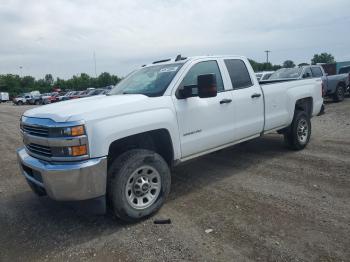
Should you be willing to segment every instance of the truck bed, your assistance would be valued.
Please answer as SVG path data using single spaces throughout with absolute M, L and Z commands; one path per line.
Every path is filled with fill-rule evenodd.
M 311 112 L 312 116 L 317 115 L 319 112 L 322 105 L 322 95 L 321 78 L 312 78 L 310 79 L 289 79 L 285 81 L 276 80 L 268 81 L 262 81 L 261 88 L 264 94 L 265 114 L 264 132 L 279 129 L 287 126 L 292 122 L 295 103 L 298 99 L 308 97 L 311 99 L 314 97 L 315 93 L 320 95 L 319 96 L 314 103 Z

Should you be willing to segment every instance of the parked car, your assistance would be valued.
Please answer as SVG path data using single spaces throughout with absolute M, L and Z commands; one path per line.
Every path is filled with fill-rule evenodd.
M 26 98 L 26 103 L 30 105 L 38 105 L 42 104 L 42 102 L 41 95 L 29 95 L 31 94 L 25 96 Z
M 70 99 L 75 99 L 80 98 L 81 94 L 85 91 L 75 91 L 71 94 L 70 95 Z
M 311 66 L 306 66 L 291 68 L 283 68 L 277 71 L 271 75 L 267 82 L 271 80 L 287 81 L 301 79 L 317 78 L 321 78 L 323 82 L 324 88 L 324 96 L 332 97 L 334 101 L 341 101 L 344 99 L 346 90 L 349 85 L 349 74 L 327 75 L 321 65 L 313 65 Z
M 60 101 L 64 101 L 69 100 L 71 95 L 74 91 L 70 91 L 66 93 L 61 97 Z
M 89 93 L 93 91 L 94 90 L 96 89 L 92 89 L 88 90 L 88 89 L 84 91 L 81 91 L 78 95 L 79 98 L 84 98 L 89 96 Z
M 348 74 L 349 76 L 349 82 L 347 88 L 347 92 L 350 92 L 350 66 L 344 66 L 345 67 L 341 67 L 339 70 L 339 74 Z
M 27 101 L 32 97 L 29 95 L 21 94 L 17 96 L 13 99 L 13 103 L 17 105 L 22 105 L 27 104 Z
M 341 67 L 339 70 L 339 74 L 343 74 L 350 73 L 350 66 L 343 66 L 345 67 Z
M 101 89 L 93 89 L 95 90 L 91 90 L 88 94 L 88 96 L 93 96 L 106 94 L 108 91 L 109 90 Z
M 59 102 L 64 100 L 64 98 L 68 92 L 60 92 L 56 97 L 56 102 Z
M 25 146 L 17 151 L 19 163 L 22 173 L 34 191 L 40 195 L 48 194 L 52 198 L 58 200 L 84 200 L 91 199 L 105 207 L 107 197 L 113 212 L 122 219 L 128 221 L 136 221 L 152 215 L 161 207 L 169 194 L 171 183 L 170 167 L 205 154 L 276 131 L 284 135 L 286 143 L 292 150 L 301 150 L 308 144 L 311 136 L 311 118 L 319 113 L 323 102 L 320 78 L 284 82 L 276 81 L 260 85 L 247 58 L 237 56 L 209 56 L 185 58 L 179 56 L 175 59 L 155 62 L 136 70 L 125 78 L 106 96 L 97 96 L 64 104 L 54 104 L 46 108 L 40 107 L 26 111 L 21 118 L 20 124 Z
M 43 105 L 52 103 L 52 102 L 54 99 L 51 93 L 45 93 L 41 95 L 41 104 L 43 104 Z
M 256 72 L 255 74 L 258 80 L 258 81 L 263 80 L 268 80 L 269 78 L 275 71 L 263 71 L 261 72 Z
M 1 102 L 5 102 L 9 101 L 9 93 L 7 92 L 0 92 L 0 104 Z

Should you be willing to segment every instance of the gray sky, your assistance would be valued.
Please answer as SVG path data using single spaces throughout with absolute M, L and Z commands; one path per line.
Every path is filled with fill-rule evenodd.
M 128 1 L 106 0 L 101 1 L 75 0 L 12 0 L 0 0 L 0 73 L 20 73 L 19 66 L 23 66 L 22 74 L 42 77 L 47 73 L 52 73 L 54 77 L 68 78 L 75 74 L 84 72 L 94 76 L 93 52 L 96 52 L 98 74 L 105 71 L 122 76 L 139 65 L 163 58 L 174 57 L 180 53 L 185 56 L 215 54 L 232 54 L 243 55 L 261 62 L 265 60 L 265 49 L 271 50 L 270 59 L 273 64 L 281 64 L 284 60 L 291 59 L 297 63 L 310 61 L 314 53 L 331 52 L 338 61 L 350 60 L 350 0 L 317 0 L 301 1 L 251 0 L 247 1 L 239 0 L 216 1 L 202 0 L 138 0 Z

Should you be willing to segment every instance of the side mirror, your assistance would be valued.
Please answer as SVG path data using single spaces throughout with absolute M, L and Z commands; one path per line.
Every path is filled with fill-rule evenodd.
M 203 75 L 199 75 L 197 78 L 198 97 L 203 98 L 216 97 L 217 95 L 217 88 L 216 75 L 214 74 L 207 74 Z

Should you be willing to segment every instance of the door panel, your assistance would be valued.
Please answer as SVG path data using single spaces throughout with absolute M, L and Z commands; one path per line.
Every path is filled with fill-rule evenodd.
M 234 114 L 235 118 L 234 139 L 239 140 L 258 134 L 263 130 L 264 120 L 264 104 L 262 92 L 259 86 L 252 86 L 247 88 L 239 89 L 233 91 L 233 101 L 235 113 Z
M 240 59 L 225 59 L 224 61 L 228 75 L 231 81 L 232 90 L 232 102 L 234 106 L 234 140 L 237 141 L 261 133 L 263 129 L 264 121 L 264 100 L 262 91 L 260 86 L 256 81 L 255 84 L 251 77 L 254 73 L 250 66 L 247 67 L 249 61 Z
M 201 61 L 193 62 L 178 88 L 185 86 L 197 86 L 197 75 L 210 74 L 215 74 L 216 76 L 218 93 L 216 97 L 206 98 L 192 97 L 185 99 L 180 99 L 174 96 L 173 100 L 176 110 L 180 135 L 182 158 L 214 148 L 233 141 L 234 118 L 233 114 L 232 91 L 225 91 L 224 84 L 217 60 Z
M 233 140 L 233 131 L 234 127 L 233 114 L 233 103 L 221 103 L 219 102 L 225 99 L 232 100 L 231 92 L 220 92 L 217 97 L 209 98 L 204 98 L 194 97 L 186 99 L 176 100 L 174 101 L 177 113 L 180 134 L 182 157 L 185 157 L 211 149 L 230 142 Z

